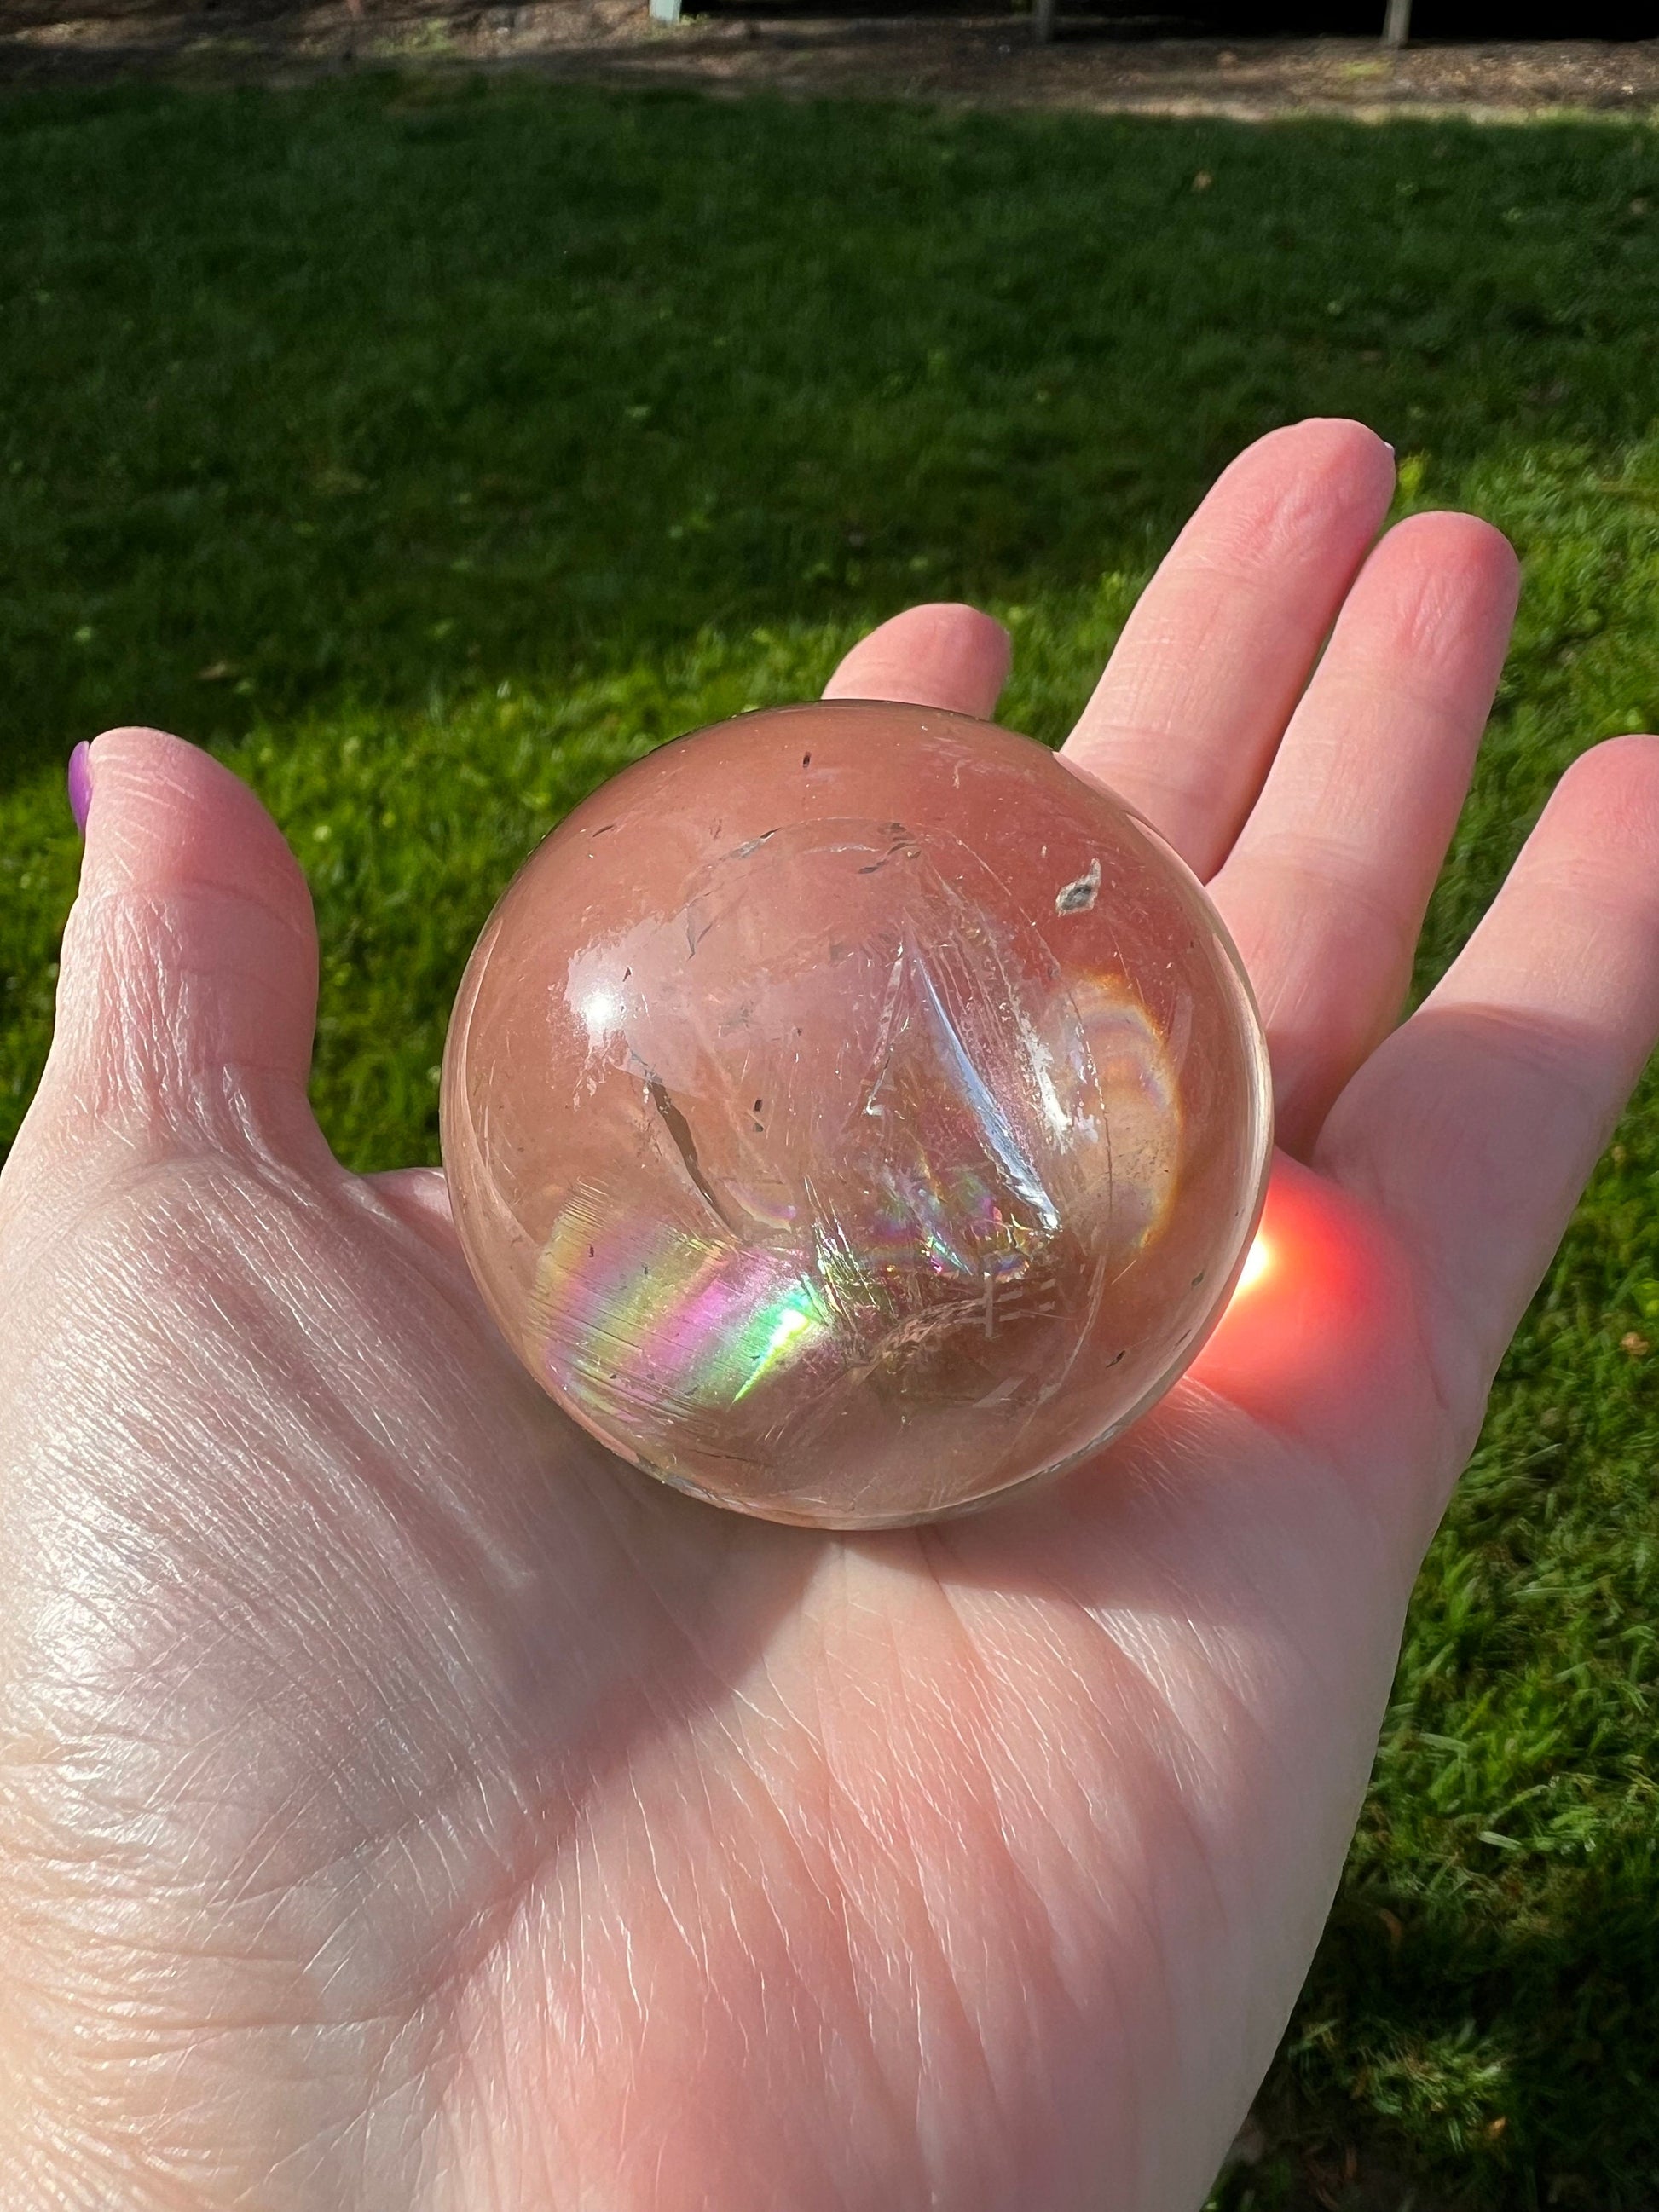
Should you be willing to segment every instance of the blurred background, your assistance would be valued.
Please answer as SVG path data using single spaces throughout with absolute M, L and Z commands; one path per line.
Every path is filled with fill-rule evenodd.
M 1587 40 L 1595 9 L 1418 0 L 1411 49 L 1383 56 L 1372 8 L 1213 4 L 1133 19 L 1076 1 L 1041 52 L 1017 13 L 868 16 L 732 8 L 657 30 L 623 0 L 496 9 L 58 7 L 30 0 L 0 30 L 0 1142 L 12 1134 L 38 1077 L 76 850 L 61 784 L 69 745 L 113 721 L 153 721 L 212 744 L 267 796 L 303 857 L 319 902 L 325 973 L 315 1097 L 343 1157 L 365 1168 L 435 1158 L 436 1073 L 451 994 L 477 926 L 525 851 L 594 781 L 653 743 L 715 715 L 811 693 L 860 629 L 918 598 L 973 598 L 1009 623 L 1017 653 L 1004 719 L 1057 742 L 1151 568 L 1210 479 L 1250 437 L 1308 412 L 1358 415 L 1399 447 L 1401 507 L 1468 505 L 1509 531 L 1526 563 L 1522 620 L 1479 780 L 1425 940 L 1423 983 L 1461 942 L 1568 758 L 1600 737 L 1659 725 L 1659 48 Z M 1227 2212 L 1659 2206 L 1659 1107 L 1651 1084 L 1626 1121 L 1511 1356 L 1474 1468 L 1421 1581 L 1371 1796 L 1328 1933 L 1277 2066 L 1215 2202 Z

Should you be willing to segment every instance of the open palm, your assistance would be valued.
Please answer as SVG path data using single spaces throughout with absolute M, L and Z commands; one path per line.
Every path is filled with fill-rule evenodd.
M 331 1160 L 306 1104 L 317 955 L 301 872 L 252 795 L 204 754 L 150 732 L 99 739 L 82 894 L 67 931 L 52 1060 L 0 1188 L 0 2205 L 385 2209 L 385 2212 L 1186 2212 L 1200 2201 L 1269 2057 L 1317 1938 L 1362 1794 L 1414 1570 L 1475 1433 L 1493 1369 L 1659 1025 L 1659 744 L 1625 739 L 1586 755 L 1565 778 L 1490 915 L 1428 1004 L 1394 1029 L 1421 914 L 1458 810 L 1513 611 L 1514 562 L 1497 534 L 1465 517 L 1418 517 L 1372 544 L 1392 489 L 1388 450 L 1355 425 L 1315 422 L 1266 439 L 1230 470 L 1158 572 L 1070 744 L 1073 757 L 1137 805 L 1210 882 L 1255 978 L 1273 1049 L 1282 1144 L 1257 1264 L 1188 1379 L 1097 1462 L 976 1519 L 854 1539 L 741 1522 L 620 1470 L 535 1389 L 494 1331 L 459 1261 L 435 1175 L 354 1179 Z M 1005 669 L 1001 632 L 964 609 L 922 609 L 884 626 L 849 656 L 832 689 L 989 713 Z

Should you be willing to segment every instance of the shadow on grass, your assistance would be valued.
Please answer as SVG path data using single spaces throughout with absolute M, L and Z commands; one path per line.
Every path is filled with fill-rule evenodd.
M 1650 1836 L 1631 1838 L 1615 1864 L 1582 1876 L 1545 1875 L 1550 1902 L 1541 1903 L 1537 1864 L 1510 1874 L 1506 1898 L 1473 1903 L 1449 1863 L 1440 1893 L 1428 1899 L 1377 1881 L 1351 1883 L 1334 1915 L 1277 2076 L 1262 2100 L 1267 2142 L 1280 2154 L 1265 2176 L 1234 2172 L 1216 2201 L 1224 2212 L 1334 2204 L 1343 2212 L 1430 2207 L 1578 2205 L 1645 2212 L 1659 2202 L 1659 2118 L 1652 2095 L 1652 2060 L 1659 2047 L 1659 1877 Z M 1497 1856 L 1470 1838 L 1475 1862 Z
M 1428 464 L 1426 491 L 1502 441 L 1612 446 L 1651 421 L 1658 385 L 1641 308 L 1659 260 L 1659 165 L 1651 137 L 1620 128 L 1253 126 L 915 111 L 388 78 L 284 92 L 15 94 L 0 134 L 5 420 L 0 430 L 0 777 L 14 777 L 111 720 L 143 719 L 220 740 L 349 700 L 402 708 L 505 678 L 561 682 L 660 657 L 699 632 L 864 620 L 927 595 L 1027 601 L 1144 567 L 1218 466 L 1254 434 L 1307 411 L 1358 413 Z

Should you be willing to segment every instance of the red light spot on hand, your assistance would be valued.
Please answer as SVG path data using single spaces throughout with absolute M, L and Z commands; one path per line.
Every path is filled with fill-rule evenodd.
M 1335 1185 L 1281 1155 L 1277 1156 L 1263 1218 L 1227 1309 L 1191 1370 L 1193 1380 L 1277 1427 L 1317 1434 L 1334 1421 L 1351 1425 L 1377 1414 L 1406 1384 L 1397 1363 L 1412 1356 L 1414 1292 L 1403 1256 L 1384 1223 L 1369 1208 Z
M 1275 1253 L 1273 1246 L 1264 1231 L 1258 1231 L 1233 1291 L 1228 1311 L 1231 1310 L 1231 1304 L 1251 1292 L 1272 1273 L 1275 1264 Z

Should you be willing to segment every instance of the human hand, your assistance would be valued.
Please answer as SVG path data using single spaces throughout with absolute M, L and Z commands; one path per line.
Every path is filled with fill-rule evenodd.
M 850 1538 L 719 1515 L 619 1469 L 534 1388 L 489 1322 L 459 1259 L 435 1174 L 356 1179 L 332 1161 L 306 1103 L 317 951 L 301 872 L 252 794 L 204 755 L 151 732 L 97 741 L 82 893 L 66 933 L 52 1060 L 0 1186 L 0 1632 L 6 1729 L 0 1843 L 0 2193 L 3 2206 L 602 2212 L 1182 2212 L 1199 2203 L 1270 2057 L 1319 1934 L 1363 1792 L 1415 1568 L 1476 1433 L 1492 1374 L 1659 1027 L 1659 744 L 1620 739 L 1571 769 L 1486 921 L 1421 1011 L 1392 1027 L 1504 651 L 1516 576 L 1503 540 L 1467 517 L 1419 516 L 1372 546 L 1393 481 L 1387 449 L 1355 425 L 1315 422 L 1263 440 L 1223 477 L 1147 591 L 1069 745 L 1206 876 L 1255 981 L 1273 1051 L 1282 1141 L 1260 1260 L 1187 1380 L 1095 1463 L 975 1519 Z M 830 690 L 990 712 L 1006 668 L 1002 633 L 964 609 L 922 609 L 884 626 L 851 653 Z

